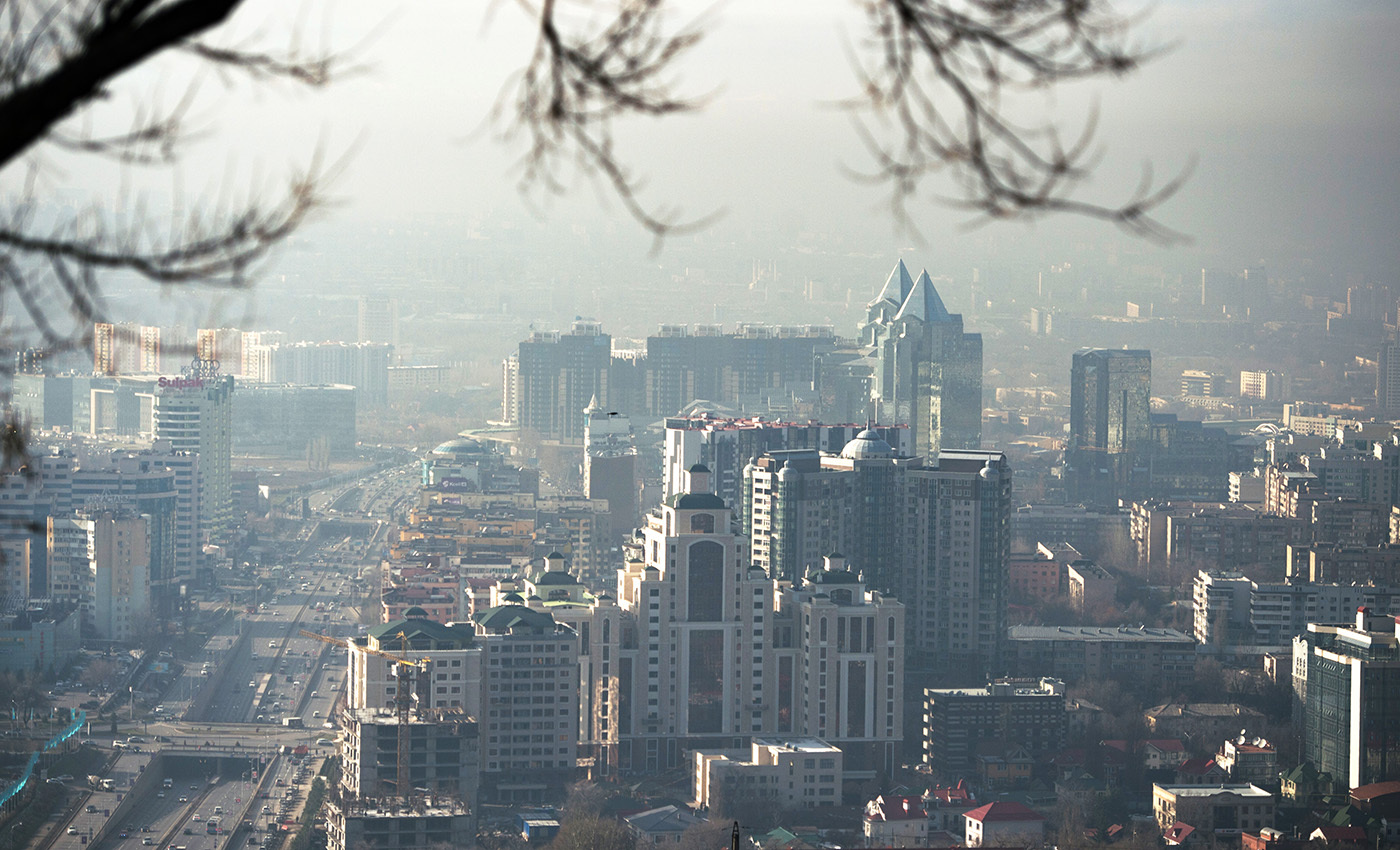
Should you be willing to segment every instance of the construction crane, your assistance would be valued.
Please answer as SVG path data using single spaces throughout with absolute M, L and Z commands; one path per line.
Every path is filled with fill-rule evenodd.
M 420 674 L 426 676 L 430 660 L 426 658 L 415 661 L 408 658 L 408 637 L 402 630 L 394 636 L 400 640 L 400 655 L 355 644 L 350 641 L 300 629 L 301 635 L 329 644 L 383 658 L 393 663 L 394 674 L 399 681 L 395 694 L 395 711 L 397 719 L 397 767 L 396 788 L 405 805 L 411 800 L 412 784 L 409 777 L 410 769 L 410 717 L 416 677 Z

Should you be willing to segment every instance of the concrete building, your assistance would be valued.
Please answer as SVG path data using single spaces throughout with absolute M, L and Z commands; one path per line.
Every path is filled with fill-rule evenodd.
M 549 790 L 560 791 L 575 775 L 579 738 L 579 635 L 547 613 L 533 610 L 519 604 L 505 604 L 479 612 L 473 616 L 482 650 L 485 678 L 479 711 L 483 755 L 482 781 L 496 801 L 541 800 Z M 442 690 L 445 685 L 435 680 L 436 689 Z
M 975 808 L 964 815 L 965 828 L 964 843 L 966 847 L 1024 847 L 1041 845 L 1045 837 L 1047 820 L 1044 816 L 1024 805 L 1013 801 L 998 801 Z
M 1016 625 L 1009 628 L 1007 637 L 1006 666 L 1009 674 L 1019 676 L 1049 675 L 1069 683 L 1090 679 L 1130 681 L 1151 681 L 1169 687 L 1185 687 L 1195 678 L 1196 645 L 1192 637 L 1173 629 L 1140 627 L 1030 626 Z
M 907 640 L 925 663 L 988 672 L 994 668 L 1004 634 L 1010 552 L 1011 470 L 1002 452 L 944 451 L 929 460 L 901 458 L 873 431 L 864 431 L 842 449 L 840 456 L 822 456 L 813 450 L 770 452 L 758 457 L 747 469 L 742 529 L 750 541 L 752 562 L 775 579 L 796 580 L 828 553 L 839 552 L 860 566 L 869 585 L 901 600 L 908 609 Z
M 1153 784 L 1153 813 L 1159 829 L 1165 832 L 1177 823 L 1185 823 L 1208 835 L 1217 837 L 1236 836 L 1241 831 L 1253 831 L 1273 827 L 1275 814 L 1275 795 L 1248 783 L 1213 786 Z
M 265 384 L 241 381 L 232 397 L 233 447 L 242 452 L 268 453 L 295 457 L 306 456 L 309 450 L 321 448 L 332 458 L 345 457 L 356 450 L 356 388 L 348 384 L 328 385 Z
M 602 410 L 595 397 L 584 412 L 584 495 L 590 499 L 607 501 L 610 531 L 608 549 L 629 536 L 639 521 L 639 481 L 636 448 L 629 417 L 617 412 Z
M 568 333 L 537 331 L 519 344 L 517 353 L 506 361 L 504 373 L 506 409 L 502 411 L 505 422 L 543 438 L 580 446 L 584 431 L 583 412 L 593 399 L 612 410 L 609 389 L 609 370 L 611 363 L 611 336 L 603 332 L 598 322 L 578 320 Z
M 388 369 L 393 346 L 384 343 L 294 342 L 256 346 L 250 356 L 250 372 L 245 377 L 262 384 L 287 384 L 313 386 L 348 385 L 357 388 L 356 410 L 382 409 L 388 401 Z
M 694 798 L 697 806 L 704 808 L 722 805 L 722 801 L 763 801 L 776 809 L 809 809 L 842 805 L 844 772 L 842 750 L 818 739 L 806 738 L 755 738 L 747 750 L 695 750 L 691 755 L 694 771 Z
M 1264 738 L 1250 738 L 1244 734 L 1225 740 L 1215 757 L 1215 762 L 1228 772 L 1231 782 L 1270 785 L 1279 780 L 1277 750 Z
M 75 606 L 51 605 L 46 608 L 30 608 L 0 616 L 0 670 L 15 673 L 57 675 L 77 657 L 81 649 L 81 613 Z
M 871 401 L 877 421 L 905 423 L 911 426 L 915 454 L 930 457 L 944 450 L 975 450 L 981 448 L 982 378 L 982 335 L 964 332 L 962 316 L 949 313 L 926 270 L 914 280 L 902 260 L 898 262 L 881 291 L 867 307 L 867 319 L 861 330 L 861 343 L 871 348 L 872 376 L 870 385 Z
M 907 458 L 915 455 L 911 429 L 906 425 L 869 426 L 852 424 L 835 425 L 779 421 L 759 417 L 733 418 L 699 412 L 667 418 L 663 464 L 663 502 L 682 491 L 689 468 L 699 463 L 711 471 L 710 481 L 713 492 L 736 509 L 744 500 L 745 468 L 751 460 L 771 451 L 812 450 L 827 454 L 837 454 L 863 430 L 871 430 L 891 446 L 897 457 Z
M 927 847 L 931 821 L 923 806 L 923 799 L 918 796 L 896 795 L 881 795 L 867 802 L 862 820 L 863 846 L 874 848 L 900 848 Z
M 1348 621 L 1359 607 L 1367 607 L 1379 613 L 1400 614 L 1400 586 L 1297 582 L 1257 584 L 1239 573 L 1201 571 L 1193 584 L 1193 607 L 1196 639 L 1201 645 L 1221 650 L 1243 647 L 1286 647 L 1312 623 L 1335 623 Z
M 1363 607 L 1357 611 L 1352 625 L 1309 624 L 1306 632 L 1293 640 L 1294 699 L 1302 709 L 1302 759 L 1312 762 L 1319 772 L 1330 774 L 1339 788 L 1352 788 L 1377 782 L 1400 779 L 1400 695 L 1400 629 L 1394 616 L 1382 615 Z
M 686 489 L 648 516 L 641 535 L 618 576 L 618 594 L 599 596 L 590 629 L 596 712 L 588 739 L 596 743 L 601 770 L 653 772 L 681 766 L 685 749 L 729 749 L 753 737 L 817 737 L 843 750 L 847 772 L 867 779 L 892 769 L 902 732 L 904 605 L 868 587 L 842 558 L 832 557 L 796 587 L 775 581 L 746 563 L 746 540 L 730 532 L 729 507 L 710 491 L 707 469 L 695 467 Z
M 116 504 L 108 506 L 91 506 L 78 512 L 75 520 L 86 530 L 88 547 L 89 591 L 86 608 L 95 633 L 105 639 L 125 642 L 130 641 L 149 628 L 151 615 L 150 556 L 147 517 L 136 513 L 130 506 Z
M 363 847 L 391 847 L 397 850 L 432 850 L 443 847 L 471 847 L 475 841 L 475 815 L 466 804 L 449 799 L 423 800 L 400 806 L 388 801 L 361 802 L 342 800 L 331 794 L 327 799 L 326 831 L 328 850 L 352 850 Z
M 1039 758 L 1055 753 L 1064 746 L 1068 729 L 1063 683 L 1057 680 L 998 680 L 983 688 L 953 689 L 924 688 L 922 760 L 934 773 L 950 778 L 958 778 L 974 771 L 977 756 L 994 748 L 998 754 L 1016 746 L 1024 747 L 1032 757 Z
M 1283 394 L 1283 377 L 1280 372 L 1269 370 L 1245 370 L 1240 372 L 1239 379 L 1239 394 L 1241 398 L 1267 402 L 1281 402 Z
M 460 710 L 439 711 L 417 713 L 409 718 L 410 773 L 406 787 L 412 792 L 456 799 L 476 812 L 480 767 L 479 735 L 475 720 Z M 343 759 L 342 786 L 352 799 L 388 799 L 403 793 L 398 775 L 399 720 L 394 711 L 362 709 L 346 712 L 341 718 L 344 725 L 340 750 Z
M 1080 559 L 1070 563 L 1067 568 L 1067 583 L 1071 605 L 1076 612 L 1083 615 L 1087 612 L 1108 610 L 1117 604 L 1117 580 L 1115 576 L 1092 560 Z
M 385 344 L 396 347 L 400 344 L 400 306 L 397 298 L 391 298 L 360 296 L 357 305 L 357 339 L 358 343 Z
M 166 441 L 174 453 L 198 455 L 199 461 L 199 509 L 200 531 L 203 535 L 218 537 L 231 529 L 233 504 L 231 464 L 232 440 L 232 395 L 234 391 L 233 376 L 215 374 L 211 376 L 161 379 L 154 402 L 153 415 L 154 435 L 157 440 Z

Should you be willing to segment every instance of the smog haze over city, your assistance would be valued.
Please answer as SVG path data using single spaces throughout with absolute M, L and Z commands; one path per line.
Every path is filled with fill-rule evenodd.
M 1400 6 L 1375 0 L 1332 5 L 1291 0 L 540 0 L 297 0 L 0 0 L 0 686 L 12 702 L 0 741 L 0 850 L 444 850 L 955 848 L 1277 850 L 1400 847 L 1400 108 Z

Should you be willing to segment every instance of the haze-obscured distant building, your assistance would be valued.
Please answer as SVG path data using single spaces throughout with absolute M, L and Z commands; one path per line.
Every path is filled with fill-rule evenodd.
M 1146 478 L 1145 456 L 1150 438 L 1151 354 L 1145 350 L 1084 349 L 1075 353 L 1072 360 L 1070 430 L 1066 451 L 1066 485 L 1072 500 L 1089 505 L 1116 507 L 1119 499 L 1138 490 Z

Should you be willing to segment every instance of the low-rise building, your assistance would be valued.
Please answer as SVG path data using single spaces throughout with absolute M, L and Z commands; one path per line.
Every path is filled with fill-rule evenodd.
M 1110 608 L 1116 603 L 1117 587 L 1117 579 L 1107 570 L 1092 560 L 1082 559 L 1070 563 L 1067 569 L 1067 581 L 1071 605 L 1077 613 L 1082 615 L 1090 611 L 1100 611 Z
M 692 753 L 695 803 L 702 808 L 713 806 L 722 798 L 770 801 L 775 808 L 790 809 L 841 805 L 844 762 L 842 751 L 824 741 L 813 738 L 754 738 L 748 750 L 697 750 Z
M 964 815 L 965 827 L 964 839 L 966 847 L 1014 847 L 1037 846 L 1044 840 L 1046 829 L 1046 817 L 1022 804 L 1012 801 L 998 801 L 971 810 Z
M 1274 827 L 1275 796 L 1254 784 L 1239 784 L 1210 786 L 1153 784 L 1153 809 L 1156 822 L 1163 833 L 1178 822 L 1188 824 L 1211 835 L 1237 835 L 1243 831 Z
M 667 805 L 624 817 L 624 822 L 633 836 L 637 847 L 653 847 L 679 844 L 682 835 L 689 829 L 706 821 L 685 809 L 672 805 Z
M 1228 773 L 1232 782 L 1239 783 L 1272 784 L 1279 776 L 1276 749 L 1264 738 L 1248 738 L 1243 733 L 1235 738 L 1226 740 L 1215 757 L 1215 761 Z
M 874 848 L 906 848 L 927 846 L 930 820 L 922 805 L 922 797 L 903 795 L 881 795 L 867 802 L 862 820 L 864 846 Z
M 331 794 L 327 800 L 327 814 L 326 821 L 328 850 L 352 850 L 363 847 L 391 847 L 397 850 L 431 850 L 442 847 L 470 847 L 475 843 L 475 827 L 472 812 L 464 803 L 449 800 L 419 801 L 403 807 L 386 807 L 342 800 Z

